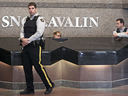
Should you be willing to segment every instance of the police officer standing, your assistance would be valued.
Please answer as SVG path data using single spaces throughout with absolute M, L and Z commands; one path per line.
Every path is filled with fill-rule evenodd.
M 51 93 L 54 86 L 54 84 L 50 79 L 45 69 L 42 65 L 41 55 L 42 51 L 40 39 L 44 31 L 45 27 L 45 23 L 42 17 L 40 17 L 37 13 L 37 8 L 35 3 L 34 2 L 30 2 L 28 5 L 28 9 L 30 16 L 28 17 L 27 18 L 25 22 L 23 27 L 22 28 L 20 33 L 20 37 L 21 43 L 23 47 L 23 58 L 22 56 L 23 61 L 23 65 L 25 74 L 26 84 L 27 88 L 23 91 L 19 93 L 22 94 L 34 94 L 33 76 L 32 69 L 32 65 L 34 65 L 35 69 L 39 75 L 43 82 L 46 88 L 45 94 L 47 94 Z

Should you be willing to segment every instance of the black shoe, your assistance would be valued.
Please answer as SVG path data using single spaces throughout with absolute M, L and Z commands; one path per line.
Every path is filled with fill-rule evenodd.
M 25 90 L 20 92 L 21 96 L 23 94 L 34 94 L 34 91 L 30 91 L 26 89 Z
M 45 89 L 47 90 L 43 93 L 46 94 L 50 94 L 52 91 L 55 85 L 54 86 L 54 82 L 52 86 L 52 87 Z

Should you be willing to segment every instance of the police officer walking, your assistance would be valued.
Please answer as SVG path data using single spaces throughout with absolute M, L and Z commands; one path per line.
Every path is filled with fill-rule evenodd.
M 22 54 L 24 73 L 25 71 L 26 86 L 28 87 L 23 91 L 19 93 L 22 94 L 34 94 L 33 76 L 32 69 L 32 65 L 34 65 L 35 69 L 39 75 L 43 82 L 46 88 L 46 91 L 43 93 L 47 94 L 51 93 L 54 86 L 54 84 L 51 80 L 46 72 L 45 68 L 42 65 L 41 55 L 42 51 L 40 39 L 41 38 L 45 28 L 45 23 L 42 17 L 40 17 L 37 13 L 37 8 L 35 3 L 34 2 L 30 2 L 28 5 L 28 9 L 30 16 L 28 17 L 27 18 L 25 22 L 23 27 L 22 28 L 20 33 L 20 37 L 21 43 L 23 47 L 23 56 Z

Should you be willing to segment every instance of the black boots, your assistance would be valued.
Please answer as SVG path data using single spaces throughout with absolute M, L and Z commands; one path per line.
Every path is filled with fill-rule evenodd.
M 20 95 L 27 94 L 34 94 L 36 92 L 32 91 L 25 89 L 25 90 L 20 92 Z M 52 91 L 55 85 L 54 86 L 54 82 L 52 86 L 52 87 L 45 89 L 47 90 L 43 93 L 46 94 L 50 94 Z
M 34 94 L 34 91 L 30 91 L 26 89 L 25 90 L 20 92 L 21 95 L 26 94 Z
M 50 94 L 52 91 L 55 85 L 54 86 L 54 82 L 52 86 L 52 87 L 45 89 L 47 90 L 43 93 L 46 94 Z

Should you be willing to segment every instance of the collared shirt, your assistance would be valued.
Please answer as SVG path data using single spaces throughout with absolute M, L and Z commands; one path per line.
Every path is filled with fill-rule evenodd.
M 123 29 L 119 29 L 120 31 L 120 33 L 117 33 L 115 29 L 115 31 L 113 31 L 113 36 L 116 32 L 117 34 L 117 36 L 120 37 L 128 37 L 128 34 L 124 33 L 126 32 L 123 32 L 125 28 L 124 26 Z M 128 32 L 128 29 L 125 31 Z
M 37 31 L 35 32 L 36 33 L 31 36 L 32 37 L 26 38 L 30 40 L 29 43 L 31 43 L 31 42 L 36 40 L 40 40 L 40 38 L 43 34 L 45 29 L 45 21 L 42 21 L 40 20 L 44 18 L 39 16 L 36 22 L 37 27 Z M 21 29 L 20 35 L 20 39 L 24 38 L 24 25 L 23 25 Z M 33 15 L 30 19 L 31 20 L 33 20 L 35 16 L 39 15 L 37 14 Z M 25 22 L 26 22 L 25 20 L 24 24 Z

